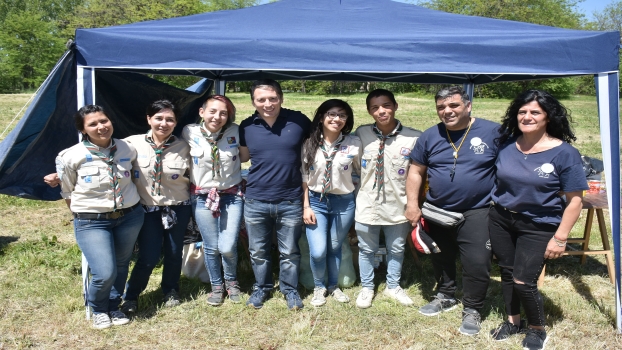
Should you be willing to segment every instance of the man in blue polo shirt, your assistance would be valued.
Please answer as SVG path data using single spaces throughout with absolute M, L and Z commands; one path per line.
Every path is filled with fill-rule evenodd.
M 254 82 L 251 88 L 251 100 L 257 112 L 240 123 L 240 156 L 242 162 L 251 160 L 246 189 L 244 217 L 248 234 L 252 266 L 256 281 L 253 292 L 246 305 L 260 309 L 274 287 L 270 254 L 273 230 L 276 230 L 280 257 L 279 288 L 286 299 L 289 310 L 303 309 L 303 303 L 297 290 L 300 255 L 298 244 L 302 231 L 302 219 L 303 213 L 302 196 L 301 147 L 310 130 L 311 122 L 305 115 L 300 112 L 282 108 L 283 94 L 278 82 L 269 79 Z
M 438 290 L 434 300 L 418 310 L 424 315 L 431 316 L 454 309 L 458 304 L 454 297 L 456 289 L 456 256 L 460 254 L 463 273 L 463 318 L 459 330 L 462 334 L 473 335 L 479 332 L 481 319 L 479 311 L 483 306 L 489 282 L 491 253 L 488 230 L 488 214 L 494 180 L 494 167 L 497 151 L 494 140 L 498 135 L 499 124 L 485 120 L 471 117 L 471 103 L 468 96 L 461 87 L 449 87 L 438 92 L 435 97 L 437 113 L 441 122 L 425 131 L 418 140 L 410 156 L 412 160 L 406 185 L 407 203 L 406 218 L 415 224 L 421 216 L 417 195 L 427 179 L 430 186 L 425 198 L 427 202 L 441 209 L 462 214 L 466 220 L 452 227 L 445 227 L 428 220 L 429 234 L 442 251 L 431 256 Z

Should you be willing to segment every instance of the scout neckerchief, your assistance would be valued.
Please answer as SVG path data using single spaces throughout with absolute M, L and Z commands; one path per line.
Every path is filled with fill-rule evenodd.
M 339 138 L 330 151 L 330 155 L 328 151 L 325 146 L 325 141 L 320 146 L 322 151 L 325 159 L 326 165 L 324 173 L 322 186 L 320 200 L 320 202 L 327 192 L 330 191 L 332 183 L 331 179 L 332 175 L 332 163 L 337 152 L 338 152 L 339 148 L 345 137 L 340 134 Z
M 225 128 L 223 127 L 220 132 L 214 140 L 211 139 L 206 130 L 204 122 L 200 128 L 202 134 L 206 141 L 210 144 L 211 148 L 212 170 L 212 178 L 221 177 L 221 173 L 220 169 L 221 167 L 219 154 L 217 144 L 222 138 L 224 134 Z
M 398 135 L 402 130 L 402 126 L 400 122 L 401 121 L 397 121 L 397 125 L 395 129 L 389 134 L 385 136 L 382 133 L 377 127 L 375 122 L 373 126 L 373 131 L 380 141 L 377 159 L 375 173 L 375 177 L 374 184 L 372 189 L 378 185 L 378 193 L 384 189 L 384 149 L 386 140 L 390 138 Z
M 163 143 L 159 146 L 157 146 L 153 139 L 152 139 L 151 131 L 145 135 L 145 141 L 151 146 L 155 153 L 155 160 L 154 169 L 150 172 L 150 176 L 152 181 L 151 190 L 151 195 L 161 195 L 161 178 L 163 169 L 161 156 L 164 150 L 168 147 L 174 142 L 174 138 L 172 135 Z M 156 191 L 156 185 L 157 187 L 157 194 Z
M 88 137 L 86 137 L 82 140 L 83 144 L 91 154 L 100 158 L 103 162 L 107 164 L 107 170 L 110 183 L 113 193 L 113 200 L 114 204 L 113 211 L 115 211 L 119 208 L 123 206 L 124 201 L 117 174 L 116 173 L 113 168 L 114 155 L 115 155 L 117 148 L 115 143 L 113 139 L 111 139 L 111 145 L 109 157 L 99 150 L 99 147 L 91 143 L 88 139 Z
M 467 129 L 465 133 L 462 137 L 460 144 L 456 147 L 452 140 L 448 130 L 445 126 L 448 140 L 451 146 L 454 150 L 453 155 L 454 159 L 453 166 L 450 172 L 450 176 L 452 180 L 452 182 L 455 174 L 456 165 L 457 163 L 458 153 L 462 145 L 468 134 L 473 123 L 470 121 Z

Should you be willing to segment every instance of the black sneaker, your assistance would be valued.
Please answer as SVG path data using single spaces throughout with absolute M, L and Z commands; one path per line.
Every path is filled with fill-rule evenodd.
M 124 300 L 123 304 L 120 307 L 121 311 L 126 314 L 131 314 L 136 312 L 138 303 L 137 300 Z
M 215 306 L 219 306 L 223 304 L 225 297 L 225 290 L 223 285 L 212 285 L 212 291 L 207 299 L 207 303 L 210 305 Z
M 528 350 L 540 350 L 544 349 L 548 339 L 547 335 L 545 330 L 541 330 L 529 328 L 524 339 L 522 343 L 523 349 Z
M 289 310 L 295 311 L 298 310 L 303 309 L 304 306 L 299 294 L 297 290 L 291 290 L 286 296 L 287 305 Z
M 164 305 L 166 307 L 173 307 L 177 306 L 181 304 L 181 300 L 176 290 L 173 289 L 165 295 L 163 299 Z
M 441 313 L 441 312 L 448 311 L 452 310 L 456 308 L 458 303 L 456 299 L 448 297 L 441 293 L 438 293 L 434 298 L 434 300 L 419 309 L 420 313 L 426 316 L 435 316 Z
M 241 296 L 240 298 L 241 293 L 238 282 L 236 281 L 225 281 L 225 288 L 229 297 L 229 298 L 233 303 L 237 303 L 241 302 Z
M 525 320 L 521 320 L 518 326 L 513 324 L 507 320 L 500 324 L 497 328 L 491 330 L 490 333 L 493 340 L 498 341 L 504 341 L 508 339 L 512 335 L 526 332 L 526 324 Z
M 252 307 L 256 309 L 258 309 L 262 308 L 268 296 L 263 290 L 258 288 L 259 289 L 255 289 L 251 295 L 246 303 L 246 305 Z
M 462 323 L 458 330 L 462 334 L 472 336 L 478 334 L 481 328 L 481 317 L 478 311 L 474 309 L 470 308 L 465 308 L 462 313 Z

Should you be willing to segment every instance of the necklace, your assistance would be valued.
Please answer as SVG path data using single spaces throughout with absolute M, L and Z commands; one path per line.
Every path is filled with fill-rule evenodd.
M 457 148 L 451 139 L 448 129 L 446 127 L 446 132 L 448 140 L 450 144 L 454 150 L 453 155 L 454 159 L 453 166 L 450 172 L 450 176 L 453 182 L 453 180 L 457 163 L 458 153 L 463 144 L 463 143 L 467 136 L 473 123 L 470 121 L 467 129 L 461 140 L 461 141 Z

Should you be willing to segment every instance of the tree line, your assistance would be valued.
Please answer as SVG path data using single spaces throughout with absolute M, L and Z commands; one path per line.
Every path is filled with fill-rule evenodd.
M 236 9 L 257 5 L 260 1 L 254 0 L 33 0 L 3 0 L 0 4 L 0 93 L 32 91 L 40 85 L 66 49 L 66 43 L 74 37 L 76 28 L 94 28 L 131 23 L 140 21 L 163 19 L 226 9 Z M 595 21 L 587 21 L 577 6 L 582 0 L 413 0 L 409 2 L 433 9 L 454 13 L 525 22 L 572 29 L 595 30 L 620 30 L 622 26 L 622 0 L 615 0 L 602 11 L 594 14 Z M 522 82 L 488 84 L 476 87 L 476 95 L 480 97 L 510 97 L 527 88 L 539 88 L 544 89 L 561 98 L 574 94 L 595 94 L 595 89 L 592 77 L 576 77 Z M 437 87 L 417 84 L 344 82 L 321 81 L 285 81 L 282 86 L 289 91 L 320 94 L 351 93 L 377 87 L 389 88 L 397 92 L 433 92 Z M 197 77 L 174 77 L 158 76 L 157 79 L 179 87 L 184 88 L 197 81 Z M 245 90 L 246 82 L 229 83 L 229 89 L 235 91 Z

